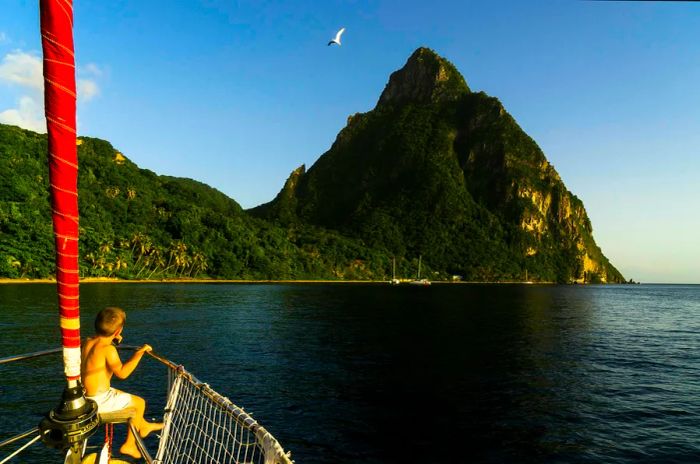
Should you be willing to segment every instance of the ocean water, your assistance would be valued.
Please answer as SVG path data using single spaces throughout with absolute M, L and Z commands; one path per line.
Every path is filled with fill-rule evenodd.
M 700 286 L 662 285 L 606 286 L 473 285 L 435 285 L 425 288 L 386 285 L 322 284 L 253 285 L 243 284 L 90 284 L 81 286 L 83 333 L 90 334 L 95 313 L 107 305 L 121 305 L 128 313 L 125 344 L 150 343 L 158 353 L 186 366 L 194 375 L 245 408 L 290 451 L 297 463 L 602 463 L 700 463 Z M 51 285 L 0 285 L 0 357 L 56 347 L 59 342 L 55 287 Z M 57 403 L 63 384 L 58 356 L 0 366 L 0 440 L 37 425 L 41 415 Z M 166 386 L 164 367 L 146 357 L 131 378 L 114 385 L 147 398 L 149 418 L 161 417 Z M 58 454 L 38 443 L 17 462 L 58 463 Z M 0 461 L 8 452 L 0 449 Z

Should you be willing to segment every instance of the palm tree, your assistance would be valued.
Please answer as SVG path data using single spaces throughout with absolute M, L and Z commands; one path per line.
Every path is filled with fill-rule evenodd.
M 91 272 L 91 274 L 93 273 L 96 267 L 96 261 L 95 254 L 91 252 L 85 255 L 85 260 L 89 263 Z
M 166 270 L 169 268 L 172 261 L 177 252 L 177 246 L 176 242 L 171 242 L 168 251 L 169 258 L 166 266 Z
M 23 278 L 28 274 L 32 273 L 34 269 L 33 265 L 31 260 L 27 260 L 21 265 L 20 272 L 20 277 Z
M 164 272 L 166 272 L 172 268 L 171 263 L 175 258 L 175 272 L 177 275 L 177 270 L 182 264 L 187 252 L 187 245 L 181 241 L 171 242 L 169 250 L 169 259 L 168 264 Z
M 22 264 L 20 260 L 19 260 L 13 256 L 9 256 L 8 259 L 8 264 L 16 271 L 20 273 L 22 268 Z
M 97 258 L 95 266 L 99 270 L 98 272 L 98 276 L 102 276 L 102 271 L 104 270 L 105 266 L 105 259 L 102 255 Z
M 137 246 L 141 243 L 143 235 L 139 232 L 137 232 L 132 235 L 131 239 L 131 243 L 132 245 L 131 249 L 132 257 L 134 253 Z
M 190 269 L 188 276 L 191 277 L 194 272 L 198 267 L 201 254 L 198 252 L 194 252 L 192 258 Z
M 122 269 L 127 269 L 127 265 L 126 261 L 123 261 L 121 256 L 117 255 L 114 265 L 115 269 L 115 271 L 118 271 Z
M 182 267 L 180 274 L 181 277 L 184 276 L 185 271 L 187 267 L 191 265 L 192 262 L 190 257 L 186 253 L 179 256 L 179 267 Z M 176 270 L 176 275 L 177 273 L 177 268 Z
M 136 279 L 138 279 L 140 275 L 145 269 L 149 268 L 153 260 L 153 259 L 152 255 L 148 254 L 150 255 L 146 255 L 142 262 L 142 266 L 141 267 L 138 271 L 135 276 Z M 134 270 L 136 270 L 136 265 L 134 265 Z
M 99 250 L 102 255 L 107 255 L 111 250 L 111 245 L 107 243 L 104 243 L 100 245 Z
M 154 256 L 154 268 L 147 278 L 149 281 L 153 275 L 159 268 L 163 268 L 163 273 L 165 269 L 165 261 L 161 253 L 157 254 L 159 255 Z
M 142 241 L 139 242 L 138 246 L 139 256 L 136 261 L 135 266 L 136 267 L 141 259 L 146 255 L 152 250 L 152 244 L 150 240 L 147 236 L 144 236 Z M 133 257 L 133 252 L 132 255 Z
M 203 271 L 207 269 L 207 265 L 206 258 L 203 254 L 199 252 L 195 252 L 192 258 L 192 266 L 190 267 L 190 271 L 189 275 L 191 278 L 194 272 L 195 276 L 197 272 Z
M 157 270 L 157 265 L 162 259 L 162 253 L 160 249 L 156 247 L 152 247 L 148 251 L 140 269 L 135 277 L 138 278 L 144 270 L 150 270 L 151 265 L 156 265 L 156 267 L 153 271 Z

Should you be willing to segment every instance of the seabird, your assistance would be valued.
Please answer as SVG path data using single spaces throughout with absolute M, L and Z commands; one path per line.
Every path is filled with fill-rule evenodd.
M 343 27 L 336 33 L 335 38 L 330 41 L 329 41 L 327 45 L 329 46 L 333 44 L 337 44 L 339 47 L 341 44 L 341 40 L 340 42 L 341 36 L 345 30 L 345 28 Z

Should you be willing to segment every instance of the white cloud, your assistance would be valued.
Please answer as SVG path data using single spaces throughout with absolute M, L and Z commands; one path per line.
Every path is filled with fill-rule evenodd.
M 34 55 L 19 51 L 7 53 L 0 65 L 0 80 L 32 89 L 42 91 L 43 89 L 43 71 L 41 59 Z
M 76 81 L 78 98 L 83 102 L 87 102 L 100 93 L 99 87 L 96 81 L 93 79 L 82 77 Z M 102 76 L 102 70 L 96 63 L 89 63 L 84 66 L 80 66 L 78 69 L 78 75 L 90 75 L 96 77 Z
M 9 43 L 9 39 L 5 32 L 0 31 L 0 44 L 7 43 Z
M 0 63 L 0 84 L 4 83 L 21 89 L 16 108 L 0 109 L 0 122 L 19 126 L 28 129 L 40 132 L 46 132 L 46 126 L 44 118 L 44 100 L 43 65 L 39 56 L 17 50 L 7 54 Z M 77 93 L 79 102 L 86 103 L 99 94 L 99 86 L 94 79 L 82 78 L 76 80 Z M 97 77 L 101 74 L 100 68 L 93 63 L 92 62 L 79 70 Z
M 94 63 L 89 63 L 79 69 L 85 72 L 85 73 L 95 75 L 93 76 L 99 77 L 102 75 L 102 71 L 100 67 Z
M 43 92 L 43 73 L 41 59 L 35 55 L 19 51 L 15 51 L 7 54 L 0 63 L 0 83 L 4 83 L 22 88 L 21 93 L 18 99 L 16 108 L 0 110 L 0 122 L 15 125 L 39 132 L 46 132 L 46 125 L 44 117 Z
M 86 79 L 79 79 L 76 83 L 77 89 L 77 93 L 78 97 L 81 101 L 86 102 L 90 100 L 95 96 L 99 94 L 99 88 L 96 82 L 92 80 Z
M 15 125 L 31 130 L 42 133 L 46 132 L 46 124 L 44 114 L 43 104 L 37 102 L 34 98 L 27 96 L 22 96 L 19 100 L 18 109 L 10 109 L 0 112 L 0 123 Z

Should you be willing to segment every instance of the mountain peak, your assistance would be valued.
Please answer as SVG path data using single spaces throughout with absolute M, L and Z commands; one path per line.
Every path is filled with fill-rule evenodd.
M 405 102 L 424 103 L 430 103 L 455 99 L 464 93 L 468 93 L 469 89 L 463 77 L 449 61 L 441 57 L 431 49 L 424 47 L 420 47 L 411 55 L 404 66 L 399 70 L 391 74 L 389 81 L 378 101 L 378 106 L 389 103 L 401 103 Z

